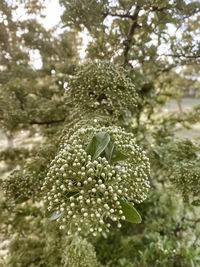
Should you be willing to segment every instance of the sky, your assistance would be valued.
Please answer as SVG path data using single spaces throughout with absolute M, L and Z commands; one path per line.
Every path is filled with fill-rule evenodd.
M 60 5 L 59 4 L 59 0 L 48 0 L 45 12 L 46 17 L 47 18 L 43 19 L 43 24 L 47 29 L 51 28 L 60 22 L 60 17 L 62 14 L 62 9 Z

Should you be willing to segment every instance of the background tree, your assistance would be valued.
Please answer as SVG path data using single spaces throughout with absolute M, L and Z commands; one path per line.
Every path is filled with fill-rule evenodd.
M 21 129 L 30 129 L 34 125 L 50 125 L 54 123 L 62 123 L 66 115 L 66 107 L 63 95 L 64 93 L 62 81 L 62 77 L 58 78 L 54 73 L 59 72 L 60 75 L 71 72 L 78 57 L 76 46 L 78 40 L 75 34 L 71 32 L 65 31 L 57 37 L 55 34 L 55 29 L 47 30 L 35 19 L 30 16 L 41 11 L 42 7 L 38 3 L 31 1 L 24 6 L 28 13 L 24 20 L 20 19 L 16 21 L 14 17 L 15 13 L 18 9 L 17 3 L 9 5 L 7 1 L 1 1 L 1 14 L 2 18 L 1 27 L 1 72 L 0 76 L 1 96 L 1 125 L 3 130 L 9 138 L 16 132 Z M 40 59 L 42 67 L 38 69 L 33 66 L 33 60 L 30 55 L 36 53 Z
M 19 148 L 1 152 L 1 157 L 9 166 L 21 163 L 21 167 L 9 175 L 3 184 L 7 199 L 1 202 L 2 220 L 2 232 L 8 239 L 14 232 L 17 236 L 10 244 L 10 253 L 7 262 L 8 266 L 80 266 L 80 261 L 87 266 L 152 266 L 198 266 L 200 253 L 199 248 L 199 178 L 199 140 L 186 140 L 177 136 L 176 132 L 181 129 L 190 127 L 199 121 L 199 106 L 188 112 L 183 111 L 180 104 L 180 113 L 163 113 L 163 107 L 169 99 L 175 99 L 180 103 L 183 96 L 190 88 L 198 94 L 199 80 L 197 79 L 199 68 L 199 41 L 196 37 L 199 32 L 199 20 L 200 4 L 196 1 L 94 1 L 70 1 L 60 0 L 64 12 L 62 18 L 64 24 L 70 28 L 70 32 L 65 32 L 57 38 L 46 30 L 35 20 L 26 20 L 12 23 L 12 16 L 7 26 L 2 22 L 2 55 L 1 88 L 3 95 L 1 102 L 3 115 L 1 122 L 5 132 L 14 133 L 21 129 L 36 130 L 43 138 L 40 147 L 36 144 L 31 150 Z M 89 137 L 76 138 L 76 129 L 81 136 L 84 125 L 90 125 L 95 117 L 101 126 L 117 125 L 134 134 L 134 141 L 146 151 L 151 163 L 151 173 L 149 179 L 151 187 L 147 200 L 142 204 L 134 204 L 142 218 L 142 223 L 137 225 L 124 222 L 120 230 L 113 222 L 110 232 L 85 239 L 83 234 L 77 238 L 67 236 L 67 230 L 59 229 L 55 221 L 47 222 L 43 203 L 38 201 L 42 196 L 41 188 L 50 168 L 50 163 L 57 153 L 61 155 L 60 149 L 65 142 L 81 142 Z M 78 63 L 76 50 L 77 42 L 76 32 L 80 32 L 86 28 L 92 38 L 87 50 L 87 61 L 100 62 L 82 66 L 74 73 L 73 65 Z M 118 90 L 129 88 L 131 93 L 135 92 L 137 108 L 128 104 L 127 100 L 121 105 L 122 100 L 116 91 L 115 84 Z M 38 71 L 31 67 L 28 52 L 35 49 L 40 52 L 43 65 Z M 40 7 L 31 1 L 25 6 L 30 14 L 34 14 Z M 3 0 L 2 11 L 12 14 L 12 7 Z M 122 77 L 128 81 L 126 87 L 120 79 L 114 82 L 113 77 Z M 109 73 L 105 67 L 98 68 L 99 64 L 107 64 L 113 70 Z M 115 71 L 121 66 L 125 67 L 125 74 Z M 101 93 L 102 84 L 110 89 Z M 99 63 L 110 60 L 113 64 Z M 30 158 L 22 164 L 23 157 Z M 113 106 L 109 106 L 111 94 Z M 16 41 L 8 43 L 9 38 Z M 53 188 L 47 184 L 47 190 Z M 112 71 L 119 74 L 112 76 Z M 66 84 L 68 89 L 64 95 Z M 88 97 L 87 101 L 81 102 Z

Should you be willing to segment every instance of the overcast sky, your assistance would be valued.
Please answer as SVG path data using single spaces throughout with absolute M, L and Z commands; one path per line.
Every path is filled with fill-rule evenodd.
M 60 17 L 62 14 L 62 9 L 60 5 L 59 4 L 59 0 L 49 0 L 45 10 L 46 18 L 44 20 L 44 25 L 46 28 L 50 28 L 54 26 L 59 23 L 60 19 Z

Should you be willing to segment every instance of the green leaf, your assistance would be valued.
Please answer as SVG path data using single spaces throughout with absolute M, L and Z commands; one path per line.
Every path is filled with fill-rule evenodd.
M 110 141 L 110 135 L 107 133 L 103 132 L 99 132 L 94 136 L 86 148 L 87 155 L 88 154 L 92 156 L 92 160 L 95 160 L 105 149 Z
M 108 145 L 105 149 L 105 155 L 108 161 L 110 161 L 112 157 L 114 149 L 114 144 L 111 142 L 110 141 Z
M 120 199 L 119 201 L 121 205 L 121 208 L 125 217 L 126 217 L 126 221 L 134 223 L 141 223 L 142 220 L 140 215 L 135 208 L 131 205 L 125 202 L 124 200 Z
M 57 219 L 64 213 L 60 213 L 58 214 L 57 212 L 53 212 L 53 213 L 50 218 L 47 219 L 50 221 L 52 221 Z
M 105 149 L 105 155 L 108 161 L 110 161 L 115 162 L 124 160 L 128 158 L 128 156 L 127 156 L 121 152 L 116 150 L 114 144 L 110 141 L 106 148 Z
M 111 159 L 112 161 L 113 162 L 122 161 L 127 159 L 128 157 L 128 156 L 119 151 L 115 151 Z

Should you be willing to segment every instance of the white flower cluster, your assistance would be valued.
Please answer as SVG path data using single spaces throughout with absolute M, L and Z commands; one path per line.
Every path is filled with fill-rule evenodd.
M 146 198 L 147 192 L 150 187 L 148 177 L 150 168 L 148 159 L 143 151 L 135 144 L 132 134 L 126 132 L 119 127 L 109 126 L 111 127 L 90 127 L 81 128 L 71 135 L 69 139 L 64 142 L 62 148 L 59 153 L 51 163 L 50 168 L 42 188 L 44 191 L 44 200 L 49 211 L 58 213 L 57 221 L 61 223 L 61 228 L 68 227 L 70 233 L 77 231 L 91 232 L 94 236 L 99 232 L 108 231 L 110 224 L 106 222 L 106 218 L 110 218 L 112 221 L 117 222 L 119 227 L 121 227 L 120 220 L 125 220 L 126 218 L 122 210 L 120 203 L 120 199 L 141 203 Z M 105 132 L 109 134 L 116 148 L 128 156 L 126 160 L 113 163 L 104 156 L 99 156 L 93 162 L 91 155 L 86 154 L 86 148 L 92 137 L 99 132 Z
M 134 85 L 131 79 L 128 77 L 127 72 L 123 67 L 116 67 L 109 63 L 101 62 L 97 63 L 88 63 L 83 66 L 79 69 L 75 75 L 69 78 L 67 92 L 67 97 L 74 106 L 79 109 L 89 108 L 92 113 L 97 109 L 99 114 L 107 114 L 114 117 L 118 117 L 123 114 L 124 114 L 124 110 L 128 109 L 133 110 L 137 106 L 137 102 L 138 96 Z

